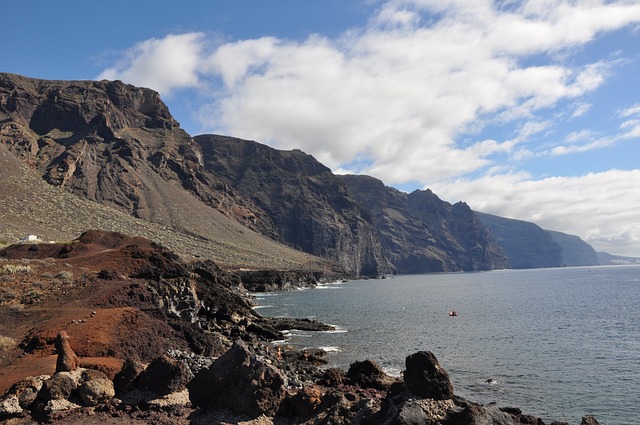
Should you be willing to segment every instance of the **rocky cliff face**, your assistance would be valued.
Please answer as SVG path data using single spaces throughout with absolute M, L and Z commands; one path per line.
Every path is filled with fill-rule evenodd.
M 343 182 L 326 167 L 312 157 L 298 150 L 288 151 L 277 150 L 255 142 L 217 135 L 202 135 L 194 137 L 202 149 L 205 167 L 223 178 L 226 184 L 239 194 L 250 199 L 257 207 L 268 215 L 270 222 L 263 220 L 263 224 L 272 223 L 272 227 L 260 226 L 261 231 L 293 247 L 315 255 L 336 260 L 347 269 L 360 275 L 376 275 L 388 271 L 376 233 L 373 227 Z
M 463 202 L 451 206 L 429 191 L 417 191 L 407 195 L 384 186 L 381 182 L 367 177 L 337 176 L 313 158 L 298 150 L 281 151 L 253 142 L 223 136 L 205 135 L 193 138 L 180 128 L 156 92 L 115 81 L 45 81 L 0 73 L 0 143 L 25 162 L 47 182 L 75 195 L 121 210 L 131 215 L 213 243 L 223 237 L 227 246 L 236 246 L 245 251 L 281 250 L 261 235 L 307 253 L 334 261 L 353 275 L 375 275 L 392 272 L 411 273 L 503 268 L 508 266 L 503 254 L 471 210 Z
M 341 177 L 351 192 L 369 213 L 379 235 L 383 251 L 397 273 L 422 273 L 426 272 L 486 270 L 509 267 L 506 259 L 493 237 L 482 225 L 468 206 L 464 203 L 450 204 L 441 200 L 429 190 L 418 190 L 408 194 L 386 186 L 381 181 L 371 177 L 347 175 Z
M 520 269 L 527 268 L 535 268 L 558 267 L 564 265 L 561 246 L 553 239 L 549 233 L 533 223 L 500 217 L 478 212 L 474 212 L 480 220 L 495 236 L 503 250 L 512 268 Z
M 184 210 L 203 211 L 207 204 L 239 219 L 251 215 L 244 212 L 252 207 L 243 205 L 243 200 L 231 194 L 219 177 L 205 171 L 199 146 L 176 122 L 156 92 L 115 81 L 50 81 L 31 79 L 9 74 L 0 74 L 0 142 L 5 144 L 26 162 L 37 169 L 48 183 L 94 201 L 121 209 L 137 217 L 197 233 Z
M 282 259 L 298 258 L 300 254 L 246 228 L 256 226 L 269 227 L 261 223 L 260 210 L 248 199 L 234 194 L 221 178 L 205 169 L 200 147 L 174 120 L 156 92 L 115 81 L 47 81 L 0 73 L 0 145 L 9 150 L 12 157 L 17 156 L 45 181 L 67 192 L 125 212 L 131 216 L 143 219 L 187 237 L 223 248 L 214 250 L 237 266 L 248 267 L 269 252 Z M 93 228 L 100 223 L 85 222 L 83 230 Z M 294 259 L 291 267 L 298 268 L 305 266 Z M 172 246 L 183 253 L 185 247 Z M 196 255 L 203 254 L 186 247 Z M 206 258 L 220 258 L 215 255 Z
M 561 232 L 547 230 L 547 231 L 555 242 L 562 248 L 562 257 L 563 265 L 568 266 L 591 266 L 599 264 L 599 260 L 594 248 L 577 236 L 573 235 L 569 235 Z

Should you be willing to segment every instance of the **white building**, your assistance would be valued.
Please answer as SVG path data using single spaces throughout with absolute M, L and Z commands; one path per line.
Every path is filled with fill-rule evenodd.
M 37 242 L 42 240 L 36 235 L 35 235 L 30 234 L 20 239 L 21 242 Z

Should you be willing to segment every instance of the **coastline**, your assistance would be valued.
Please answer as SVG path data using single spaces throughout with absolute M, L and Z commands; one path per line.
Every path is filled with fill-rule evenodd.
M 2 354 L 3 380 L 13 379 L 0 401 L 0 417 L 8 423 L 23 424 L 36 422 L 81 423 L 89 418 L 110 417 L 113 423 L 138 423 L 142 421 L 205 424 L 218 414 L 228 418 L 217 423 L 286 424 L 366 424 L 405 423 L 402 418 L 419 416 L 424 423 L 447 425 L 470 423 L 487 417 L 499 423 L 541 423 L 516 408 L 477 404 L 455 395 L 448 375 L 431 352 L 421 351 L 408 355 L 402 379 L 387 375 L 378 363 L 363 359 L 355 362 L 346 369 L 327 368 L 326 351 L 313 349 L 295 350 L 276 342 L 285 339 L 285 331 L 295 329 L 331 332 L 342 331 L 313 319 L 267 318 L 254 310 L 243 279 L 208 262 L 186 263 L 160 246 L 146 240 L 101 232 L 87 233 L 70 245 L 11 247 L 2 251 L 3 261 L 30 265 L 29 273 L 4 276 L 3 285 L 39 288 L 42 292 L 33 303 L 0 310 L 4 324 L 14 324 L 13 335 L 17 343 Z M 293 276 L 309 285 L 308 275 Z M 286 273 L 280 282 L 293 280 Z M 66 286 L 59 286 L 62 278 L 67 278 Z M 49 286 L 36 286 L 47 280 Z

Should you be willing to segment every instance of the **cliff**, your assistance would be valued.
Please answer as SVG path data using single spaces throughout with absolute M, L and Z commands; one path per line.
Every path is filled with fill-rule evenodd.
M 547 231 L 555 242 L 562 248 L 562 261 L 564 266 L 592 266 L 600 264 L 598 257 L 593 247 L 584 241 L 579 237 L 574 235 L 570 235 L 560 232 L 547 230 Z
M 348 270 L 360 275 L 376 275 L 388 271 L 373 227 L 363 215 L 360 207 L 343 182 L 326 167 L 310 156 L 298 150 L 288 151 L 277 150 L 252 141 L 216 135 L 202 135 L 194 137 L 202 149 L 205 167 L 223 179 L 225 183 L 237 193 L 248 198 L 269 217 L 259 229 L 263 232 L 295 248 L 311 254 L 337 261 Z
M 156 92 L 132 86 L 118 81 L 52 81 L 32 79 L 10 74 L 0 74 L 0 143 L 45 183 L 63 192 L 88 200 L 175 233 L 171 248 L 199 256 L 210 250 L 190 249 L 194 244 L 217 245 L 213 258 L 231 267 L 263 268 L 268 258 L 281 258 L 266 268 L 342 270 L 357 275 L 483 270 L 510 267 L 552 267 L 564 264 L 557 244 L 534 227 L 506 226 L 503 221 L 494 231 L 500 243 L 483 226 L 490 227 L 463 203 L 447 204 L 429 190 L 405 194 L 385 186 L 381 181 L 365 176 L 337 176 L 311 156 L 298 150 L 280 151 L 255 142 L 217 135 L 190 136 L 180 127 Z M 72 226 L 77 233 L 90 227 L 84 221 L 85 228 Z M 190 239 L 189 247 L 180 246 L 185 237 Z M 38 228 L 54 233 L 39 221 Z M 33 223 L 25 214 L 19 220 Z M 4 197 L 14 199 L 9 190 Z M 111 225 L 104 229 L 121 230 Z M 20 192 L 20 182 L 13 191 Z
M 493 233 L 504 252 L 512 268 L 518 269 L 533 268 L 559 267 L 564 265 L 561 246 L 555 242 L 550 234 L 535 224 L 524 221 L 505 218 L 483 213 L 475 212 L 476 215 L 484 225 Z
M 417 190 L 408 194 L 386 186 L 380 180 L 366 176 L 345 175 L 340 177 L 370 216 L 378 232 L 383 251 L 389 262 L 397 273 L 416 273 L 450 271 L 467 271 L 499 269 L 509 267 L 506 258 L 494 238 L 483 226 L 470 208 L 464 203 L 451 204 L 441 200 L 429 190 Z

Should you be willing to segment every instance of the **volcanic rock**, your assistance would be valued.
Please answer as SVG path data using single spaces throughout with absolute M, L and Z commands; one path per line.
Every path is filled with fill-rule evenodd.
M 439 400 L 445 400 L 453 398 L 453 386 L 449 379 L 448 373 L 440 366 L 438 361 L 433 353 L 426 351 L 420 351 L 411 355 L 406 358 L 406 370 L 404 373 L 404 378 L 407 389 L 414 395 L 424 398 L 429 398 Z
M 136 381 L 138 377 L 145 369 L 145 365 L 138 361 L 131 359 L 126 359 L 122 368 L 116 375 L 113 380 L 115 392 L 117 396 L 121 397 L 136 388 Z
M 137 387 L 144 391 L 149 391 L 159 396 L 165 395 L 185 389 L 187 384 L 192 377 L 191 372 L 185 364 L 163 355 L 152 362 L 137 378 Z
M 196 406 L 205 409 L 223 409 L 227 408 L 234 412 L 247 414 L 252 417 L 256 417 L 262 414 L 274 415 L 285 395 L 286 378 L 278 369 L 260 359 L 242 342 L 237 342 L 209 368 L 201 371 L 187 385 L 191 402 Z
M 69 372 L 60 372 L 53 375 L 51 379 L 44 381 L 43 385 L 38 394 L 38 398 L 46 402 L 53 400 L 69 399 L 70 395 L 78 388 L 78 377 Z
M 85 406 L 93 406 L 99 403 L 106 402 L 115 396 L 115 392 L 113 382 L 108 379 L 92 379 L 84 382 L 79 386 L 77 390 Z
M 393 378 L 386 374 L 380 365 L 370 360 L 366 360 L 362 361 L 357 361 L 351 364 L 346 376 L 352 384 L 366 388 L 374 388 L 380 390 L 387 390 L 395 381 Z
M 58 335 L 56 341 L 56 349 L 58 353 L 56 368 L 56 373 L 61 372 L 74 372 L 78 367 L 78 358 L 69 343 L 69 336 L 65 331 L 61 331 Z

